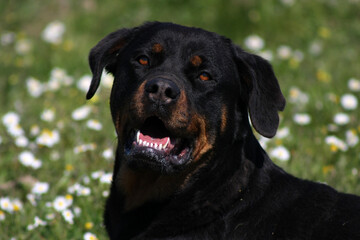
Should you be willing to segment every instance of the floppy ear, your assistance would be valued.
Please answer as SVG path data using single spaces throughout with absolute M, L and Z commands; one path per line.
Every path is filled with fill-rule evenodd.
M 236 46 L 235 48 L 236 54 L 236 62 L 242 83 L 242 86 L 246 86 L 248 105 L 251 121 L 256 131 L 262 135 L 270 138 L 275 135 L 279 124 L 279 120 L 278 111 L 282 111 L 285 106 L 285 99 L 281 91 L 276 77 L 270 64 L 264 59 L 259 56 L 248 53 Z
M 89 89 L 86 96 L 87 99 L 91 99 L 95 93 L 99 86 L 103 69 L 105 68 L 112 73 L 112 64 L 116 63 L 116 58 L 123 48 L 127 43 L 131 37 L 132 29 L 128 29 L 124 28 L 111 33 L 104 38 L 100 41 L 99 41 L 97 45 L 91 49 L 89 56 L 89 62 L 90 66 L 93 76 Z

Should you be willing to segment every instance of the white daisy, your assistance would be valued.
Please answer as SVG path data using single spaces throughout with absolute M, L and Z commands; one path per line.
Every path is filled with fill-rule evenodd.
M 334 117 L 334 119 L 333 119 L 336 124 L 341 125 L 345 125 L 349 123 L 350 122 L 350 118 L 349 115 L 348 115 L 344 113 L 337 113 Z
M 103 183 L 110 184 L 112 181 L 112 173 L 107 173 L 103 174 L 100 178 L 100 182 Z
M 11 198 L 5 197 L 0 197 L 0 208 L 10 213 L 12 213 L 14 210 L 13 204 L 12 203 L 10 199 Z
M 72 112 L 72 118 L 75 120 L 82 120 L 86 118 L 87 118 L 91 111 L 91 107 L 89 106 L 84 106 L 80 107 L 76 109 Z
M 349 130 L 347 131 L 346 132 L 346 141 L 348 145 L 348 146 L 353 147 L 357 145 L 359 141 L 359 137 L 357 135 L 355 130 Z
M 70 206 L 71 206 L 72 202 L 72 198 L 61 196 L 57 196 L 59 197 L 56 197 L 52 204 L 55 210 L 59 212 L 61 212 L 65 210 Z
M 15 145 L 19 147 L 25 147 L 29 144 L 29 140 L 24 136 L 22 135 L 18 137 L 15 140 Z
M 264 45 L 264 40 L 260 37 L 256 35 L 249 35 L 245 40 L 245 46 L 249 49 L 253 51 L 259 51 L 263 48 L 265 44 Z
M 335 136 L 329 136 L 325 138 L 325 143 L 329 145 L 334 146 L 339 149 L 343 151 L 347 151 L 348 149 L 348 147 L 345 142 Z
M 18 114 L 14 112 L 9 112 L 3 116 L 2 120 L 3 124 L 7 127 L 11 126 L 18 125 L 20 121 L 20 118 Z
M 74 223 L 73 218 L 74 220 L 74 215 L 72 211 L 68 209 L 67 209 L 63 211 L 62 210 L 62 214 L 66 222 L 71 223 L 69 224 L 73 224 Z
M 357 108 L 358 101 L 356 97 L 354 95 L 350 94 L 346 94 L 342 96 L 340 100 L 342 107 L 347 110 L 353 110 Z
M 293 117 L 294 122 L 300 125 L 308 125 L 311 121 L 311 116 L 309 114 L 303 113 L 302 114 L 298 113 L 299 114 L 295 114 Z
M 277 49 L 277 54 L 280 59 L 285 60 L 290 58 L 292 54 L 292 49 L 288 46 L 283 45 L 281 46 Z
M 108 160 L 113 159 L 114 156 L 113 151 L 111 148 L 108 148 L 104 150 L 102 154 L 103 157 Z
M 44 129 L 41 133 L 36 139 L 36 143 L 39 145 L 44 146 L 51 147 L 58 143 L 60 140 L 60 135 L 58 131 L 56 130 L 50 131 L 52 130 Z
M 98 240 L 98 239 L 95 234 L 88 232 L 86 232 L 83 237 L 84 240 Z
M 92 129 L 93 130 L 100 131 L 102 128 L 102 124 L 97 120 L 92 119 L 88 120 L 86 124 L 88 128 Z
M 360 80 L 354 78 L 350 78 L 352 79 L 349 79 L 348 84 L 348 88 L 353 91 L 355 92 L 359 92 L 360 90 Z
M 82 77 L 78 80 L 77 85 L 78 89 L 86 93 L 88 90 L 89 89 L 92 78 L 92 76 L 90 75 L 86 75 Z
M 48 192 L 49 188 L 49 184 L 46 182 L 39 182 L 35 183 L 31 191 L 33 193 L 37 195 L 41 195 Z
M 270 156 L 277 159 L 281 161 L 288 161 L 290 158 L 290 152 L 283 146 L 279 146 L 275 148 L 270 152 Z
M 41 117 L 41 119 L 44 121 L 48 122 L 52 122 L 55 118 L 55 113 L 53 109 L 46 109 L 42 112 Z
M 103 71 L 101 79 L 101 85 L 107 88 L 111 88 L 113 84 L 114 80 L 114 76 L 112 74 L 108 73 L 105 72 L 107 71 Z
M 60 44 L 62 41 L 63 34 L 64 34 L 66 29 L 64 24 L 62 22 L 58 21 L 54 21 L 50 23 L 49 23 L 43 31 L 42 33 L 42 37 L 44 41 L 54 44 Z
M 31 77 L 26 80 L 26 84 L 28 92 L 31 96 L 36 98 L 40 96 L 44 91 L 45 89 L 43 84 L 38 80 L 32 77 Z

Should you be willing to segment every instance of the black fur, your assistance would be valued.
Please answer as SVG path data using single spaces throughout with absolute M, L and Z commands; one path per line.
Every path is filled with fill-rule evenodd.
M 260 134 L 269 137 L 275 136 L 279 121 L 278 112 L 284 109 L 285 101 L 274 73 L 269 63 L 260 57 L 246 52 L 226 38 L 201 29 L 184 27 L 175 24 L 153 22 L 131 29 L 122 29 L 108 35 L 92 49 L 89 58 L 93 79 L 86 98 L 91 98 L 97 90 L 103 68 L 112 73 L 115 79 L 110 100 L 112 116 L 119 137 L 112 185 L 105 211 L 105 225 L 111 239 L 240 239 L 244 240 L 285 239 L 300 239 L 329 240 L 360 239 L 360 197 L 341 193 L 326 185 L 299 179 L 288 174 L 272 163 L 253 135 L 248 119 L 248 111 L 254 127 Z M 162 129 L 160 134 L 167 134 L 173 139 L 181 139 L 184 154 L 174 153 L 172 157 L 149 149 L 133 147 L 133 129 L 150 129 L 151 134 L 159 130 L 152 127 Z M 160 78 L 181 90 L 184 96 L 169 99 L 165 92 L 157 92 L 156 98 L 148 98 L 149 93 L 141 87 L 143 83 Z M 209 79 L 199 77 L 205 72 Z

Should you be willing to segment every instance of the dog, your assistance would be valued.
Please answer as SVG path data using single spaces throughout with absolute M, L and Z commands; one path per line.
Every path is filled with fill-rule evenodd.
M 271 65 L 259 56 L 246 52 L 227 38 L 199 28 L 187 27 L 171 23 L 149 22 L 138 27 L 121 29 L 109 34 L 90 50 L 89 63 L 93 76 L 86 99 L 92 98 L 98 88 L 103 69 L 115 75 L 110 98 L 110 108 L 118 139 L 111 190 L 105 206 L 104 223 L 110 239 L 230 239 L 253 240 L 282 239 L 339 239 L 360 239 L 360 198 L 354 195 L 340 193 L 327 185 L 299 179 L 287 173 L 273 163 L 257 141 L 252 129 L 269 138 L 275 136 L 279 122 L 278 112 L 285 108 L 285 100 Z

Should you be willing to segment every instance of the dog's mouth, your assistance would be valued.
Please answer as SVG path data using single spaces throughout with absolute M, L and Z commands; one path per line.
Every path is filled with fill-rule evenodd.
M 139 129 L 132 129 L 128 135 L 127 142 L 125 146 L 125 155 L 128 156 L 128 164 L 140 167 L 157 167 L 165 168 L 169 166 L 180 166 L 189 162 L 193 148 L 193 141 L 189 138 L 177 136 L 167 129 L 163 121 L 157 117 L 153 116 L 146 119 L 145 121 Z

